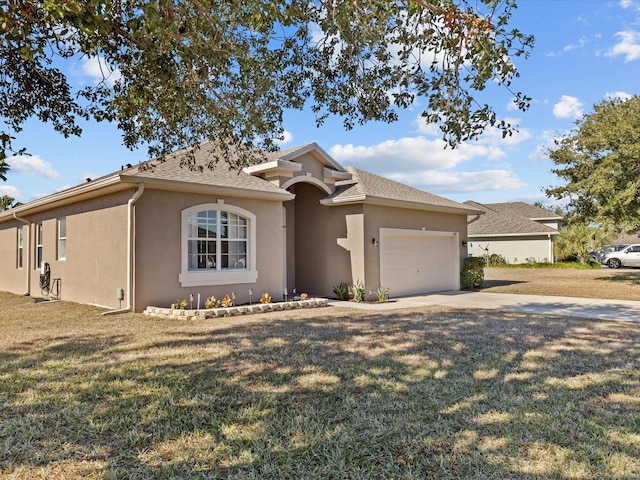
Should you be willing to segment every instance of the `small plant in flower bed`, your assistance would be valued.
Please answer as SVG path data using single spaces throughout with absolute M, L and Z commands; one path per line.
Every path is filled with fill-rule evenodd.
M 349 298 L 349 287 L 348 283 L 344 282 L 341 282 L 334 286 L 333 291 L 336 296 L 338 300 L 348 300 Z
M 361 302 L 364 300 L 366 292 L 363 284 L 359 281 L 358 281 L 350 288 L 350 292 L 355 302 Z
M 306 293 L 301 293 L 300 296 L 300 300 L 304 301 L 305 300 L 308 298 L 308 294 Z
M 175 303 L 171 304 L 171 309 L 186 309 L 186 308 L 188 305 L 188 303 L 186 299 L 182 299 L 184 300 L 177 300 Z
M 389 301 L 389 293 L 390 293 L 389 289 L 383 286 L 383 285 L 379 285 L 381 286 L 376 290 L 377 301 L 381 303 Z
M 221 307 L 228 308 L 233 306 L 234 304 L 234 302 L 232 298 L 227 294 L 220 302 L 219 306 Z
M 208 309 L 217 308 L 220 306 L 221 302 L 214 297 L 216 296 L 210 296 L 212 297 L 208 297 L 205 301 L 205 308 Z
M 260 302 L 264 304 L 268 304 L 272 302 L 272 297 L 266 292 L 262 294 L 260 298 Z

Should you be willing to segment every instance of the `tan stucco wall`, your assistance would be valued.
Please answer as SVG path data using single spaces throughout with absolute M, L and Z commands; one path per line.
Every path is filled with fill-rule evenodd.
M 298 293 L 307 293 L 312 295 L 333 296 L 333 287 L 341 281 L 351 283 L 364 275 L 363 269 L 362 234 L 363 228 L 362 205 L 355 205 L 336 207 L 327 207 L 320 204 L 320 200 L 326 197 L 325 193 L 313 185 L 298 183 L 290 190 L 296 194 L 295 205 L 295 252 L 296 264 L 295 285 L 289 284 L 290 288 L 295 287 Z M 288 245 L 287 252 L 292 249 Z
M 365 215 L 365 223 L 364 234 L 365 270 L 366 274 L 365 281 L 365 288 L 375 290 L 380 286 L 380 256 L 379 247 L 373 245 L 372 241 L 374 238 L 379 241 L 380 235 L 380 228 L 388 228 L 452 232 L 458 232 L 460 240 L 466 238 L 467 228 L 466 215 L 460 215 L 452 214 L 374 205 L 365 205 L 364 211 Z M 462 260 L 467 254 L 466 248 L 460 245 L 460 262 L 462 266 Z
M 511 264 L 526 263 L 527 259 L 532 258 L 539 262 L 553 262 L 552 247 L 548 238 L 532 237 L 520 237 L 507 239 L 503 239 L 492 237 L 475 237 L 469 240 L 469 253 L 475 256 L 483 256 L 487 254 L 486 248 L 488 247 L 488 255 L 496 254 L 501 255 Z
M 94 304 L 115 308 L 119 306 L 116 295 L 116 288 L 126 288 L 126 234 L 127 214 L 126 203 L 134 189 L 99 198 L 54 209 L 23 217 L 30 222 L 29 235 L 25 235 L 24 269 L 16 269 L 16 222 L 7 222 L 0 225 L 0 248 L 9 252 L 0 259 L 0 289 L 16 293 L 25 293 L 27 256 L 30 255 L 30 294 L 35 297 L 42 296 L 39 284 L 39 272 L 35 264 L 35 225 L 41 222 L 43 226 L 43 261 L 50 265 L 52 279 L 60 278 L 62 300 Z M 57 261 L 57 220 L 65 216 L 67 224 L 66 259 Z
M 193 293 L 195 301 L 200 293 L 202 307 L 206 297 L 213 296 L 219 299 L 225 295 L 235 293 L 238 304 L 249 302 L 249 289 L 253 289 L 253 301 L 257 302 L 261 293 L 268 292 L 275 300 L 282 299 L 284 272 L 283 243 L 284 237 L 282 202 L 196 194 L 188 194 L 147 189 L 137 202 L 135 211 L 136 227 L 135 249 L 136 255 L 135 286 L 136 309 L 140 310 L 150 305 L 167 307 L 176 300 L 189 299 L 189 295 Z M 213 286 L 181 287 L 179 280 L 181 265 L 181 213 L 184 208 L 207 203 L 215 203 L 222 199 L 226 205 L 231 205 L 247 210 L 256 216 L 257 271 L 258 277 L 256 283 Z
M 296 286 L 296 251 L 295 247 L 296 243 L 295 215 L 296 209 L 296 201 L 294 200 L 283 203 L 283 207 L 285 210 L 285 234 L 286 236 L 284 250 L 286 257 L 286 276 L 284 284 L 284 287 L 291 291 Z
M 179 193 L 146 189 L 134 207 L 135 228 L 135 246 L 134 289 L 135 307 L 138 312 L 149 305 L 168 306 L 173 302 L 200 293 L 202 304 L 207 296 L 221 298 L 226 294 L 236 293 L 237 303 L 249 302 L 249 288 L 252 288 L 255 302 L 264 291 L 270 293 L 274 299 L 281 299 L 284 279 L 283 210 L 281 202 Z M 18 221 L 0 223 L 0 290 L 21 294 L 26 290 L 27 273 L 31 274 L 30 290 L 32 296 L 40 296 L 39 273 L 35 266 L 35 223 L 43 223 L 43 260 L 50 264 L 52 278 L 61 278 L 61 299 L 100 305 L 113 309 L 127 306 L 127 202 L 136 190 L 132 188 L 123 192 L 25 217 L 31 224 L 25 231 L 24 254 L 24 266 L 21 270 L 16 267 Z M 258 277 L 256 283 L 206 287 L 181 287 L 179 281 L 181 265 L 181 211 L 191 206 L 211 202 L 215 203 L 219 198 L 226 203 L 249 211 L 256 216 L 256 258 Z M 67 255 L 65 260 L 57 260 L 57 219 L 66 216 L 67 226 Z M 117 297 L 118 288 L 125 291 L 125 300 L 121 303 Z M 31 268 L 27 270 L 27 255 L 29 255 Z
M 17 269 L 17 228 L 23 224 L 16 221 L 11 221 L 0 224 L 0 290 L 18 294 L 23 294 L 27 289 L 27 255 L 29 254 L 28 241 L 28 227 L 24 225 L 23 262 L 23 268 Z
M 452 232 L 458 232 L 460 240 L 466 238 L 467 216 L 365 204 L 324 207 L 319 201 L 326 195 L 313 185 L 298 183 L 290 189 L 296 196 L 295 201 L 289 203 L 295 204 L 295 285 L 297 292 L 333 297 L 333 287 L 340 282 L 354 283 L 362 282 L 367 289 L 376 290 L 380 284 L 380 250 L 373 240 L 380 241 L 380 228 L 390 228 Z M 467 252 L 460 244 L 460 265 Z M 289 240 L 287 247 L 289 253 L 292 249 Z
M 324 176 L 323 170 L 323 166 L 312 153 L 307 153 L 297 158 L 294 160 L 302 165 L 302 171 L 295 174 L 293 176 L 306 176 L 310 173 L 312 177 L 322 181 Z

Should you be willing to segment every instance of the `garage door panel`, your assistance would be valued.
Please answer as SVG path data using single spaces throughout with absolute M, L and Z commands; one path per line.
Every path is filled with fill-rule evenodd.
M 402 231 L 401 233 L 387 232 L 381 235 L 380 250 L 381 260 L 380 264 L 382 284 L 389 289 L 392 295 L 400 296 L 441 291 L 452 290 L 457 288 L 456 276 L 457 253 L 455 250 L 457 237 L 453 235 L 432 234 L 423 231 L 413 232 Z

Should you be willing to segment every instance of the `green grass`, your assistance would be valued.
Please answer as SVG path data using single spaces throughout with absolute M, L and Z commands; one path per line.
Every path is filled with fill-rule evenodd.
M 467 479 L 632 478 L 640 477 L 640 324 L 610 323 L 544 316 L 440 309 L 409 310 L 382 314 L 334 308 L 286 312 L 194 322 L 157 320 L 137 315 L 102 317 L 97 309 L 66 303 L 30 305 L 24 297 L 0 294 L 0 472 L 2 478 L 106 478 L 381 479 L 463 478 Z
M 542 269 L 601 269 L 602 267 L 599 263 L 595 262 L 584 263 L 576 262 L 556 262 L 552 263 L 546 262 L 536 262 L 532 263 L 512 264 L 493 264 L 489 266 L 492 268 L 519 268 Z

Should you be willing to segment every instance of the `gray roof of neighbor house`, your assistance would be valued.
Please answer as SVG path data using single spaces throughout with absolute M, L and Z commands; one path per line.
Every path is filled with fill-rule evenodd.
M 562 220 L 564 217 L 558 215 L 543 208 L 523 202 L 508 202 L 504 203 L 496 203 L 484 204 L 484 206 L 493 209 L 493 210 L 501 213 L 517 215 L 532 220 Z
M 368 203 L 444 212 L 461 213 L 469 215 L 482 214 L 483 211 L 472 206 L 465 205 L 398 182 L 352 167 L 346 167 L 347 171 L 352 174 L 352 180 L 336 183 L 336 192 L 325 199 L 321 202 L 326 205 L 336 205 L 350 203 Z
M 512 236 L 535 235 L 557 235 L 559 232 L 555 229 L 521 215 L 517 212 L 532 212 L 533 210 L 527 209 L 518 204 L 518 208 L 511 210 L 504 207 L 508 204 L 482 204 L 471 201 L 466 201 L 465 204 L 471 207 L 483 210 L 485 214 L 474 220 L 472 218 L 468 224 L 468 233 L 469 237 L 476 236 Z

